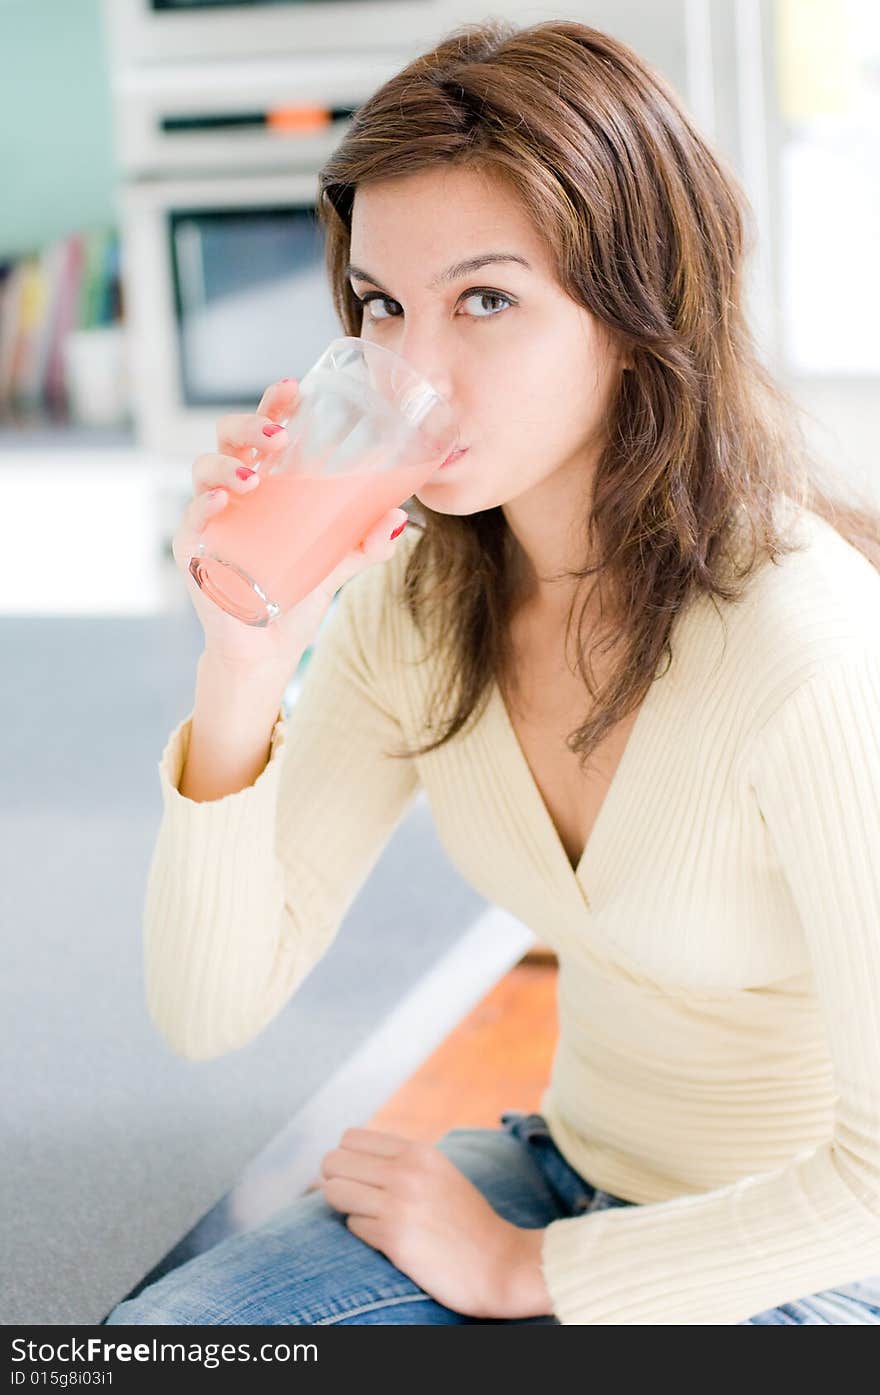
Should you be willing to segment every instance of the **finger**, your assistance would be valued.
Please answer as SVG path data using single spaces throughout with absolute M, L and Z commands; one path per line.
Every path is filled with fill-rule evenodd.
M 229 497 L 228 489 L 219 488 L 198 494 L 190 503 L 185 513 L 179 533 L 184 536 L 201 534 L 212 518 L 226 507 Z
M 387 1158 L 344 1147 L 340 1147 L 329 1152 L 322 1161 L 320 1170 L 322 1179 L 337 1177 L 364 1182 L 373 1186 L 383 1186 L 387 1184 Z
M 258 414 L 267 416 L 273 420 L 283 422 L 291 412 L 299 396 L 299 381 L 295 378 L 285 378 L 270 385 L 263 394 L 257 409 Z
M 242 414 L 231 414 L 220 419 L 217 426 L 217 444 L 219 453 L 233 455 L 241 459 L 246 453 L 249 461 L 251 452 L 258 454 L 274 452 L 288 444 L 288 435 L 284 427 L 266 415 Z
M 346 1226 L 355 1236 L 376 1249 L 386 1252 L 385 1247 L 387 1243 L 385 1227 L 376 1219 L 355 1215 L 349 1215 L 346 1220 Z
M 228 501 L 228 491 L 221 489 L 199 493 L 187 506 L 179 527 L 172 538 L 171 547 L 173 557 L 179 567 L 186 568 L 193 553 L 193 543 L 199 537 L 213 517 L 222 511 Z
M 396 508 L 387 512 L 362 540 L 361 549 L 366 552 L 386 549 L 391 543 L 390 556 L 408 520 L 408 516 L 405 511 L 400 508 Z
M 385 1211 L 388 1199 L 385 1189 L 342 1178 L 333 1178 L 322 1181 L 321 1189 L 326 1201 L 335 1209 L 344 1213 L 361 1215 L 369 1218 L 380 1219 Z
M 194 495 L 219 486 L 241 493 L 253 492 L 259 482 L 260 477 L 258 472 L 250 472 L 246 476 L 238 472 L 249 471 L 250 467 L 243 465 L 237 457 L 213 453 L 209 453 L 198 457 L 193 463 L 192 472 Z
M 348 1128 L 341 1138 L 341 1147 L 362 1153 L 370 1153 L 383 1157 L 396 1157 L 402 1150 L 412 1147 L 413 1140 L 394 1134 L 370 1129 Z

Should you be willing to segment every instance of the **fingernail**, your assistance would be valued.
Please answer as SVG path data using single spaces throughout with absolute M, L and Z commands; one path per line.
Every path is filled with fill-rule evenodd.
M 297 379 L 293 377 L 288 377 L 279 381 L 283 384 L 287 384 L 296 383 Z
M 254 470 L 242 466 L 236 469 L 236 474 L 238 478 L 244 481 L 248 479 L 256 473 Z
M 407 519 L 396 529 L 392 532 L 390 536 L 390 540 L 393 540 L 399 536 L 403 531 L 407 525 L 408 519 Z
M 284 430 L 283 426 L 276 424 L 264 426 L 262 429 L 264 436 L 271 437 Z

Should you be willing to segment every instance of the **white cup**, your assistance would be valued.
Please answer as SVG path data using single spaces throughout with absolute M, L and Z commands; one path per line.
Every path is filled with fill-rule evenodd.
M 127 346 L 125 328 L 121 323 L 71 331 L 66 337 L 62 348 L 65 382 L 71 414 L 78 423 L 97 426 L 118 426 L 126 423 L 130 415 L 130 400 Z

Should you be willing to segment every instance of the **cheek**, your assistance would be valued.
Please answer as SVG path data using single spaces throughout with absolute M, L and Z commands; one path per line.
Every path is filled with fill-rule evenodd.
M 532 432 L 546 429 L 547 423 L 561 414 L 568 395 L 567 383 L 561 383 L 559 378 L 567 376 L 566 366 L 558 353 L 547 352 L 547 338 L 536 336 L 524 341 L 520 340 L 515 350 L 506 345 L 503 354 L 488 353 L 474 365 L 466 387 L 468 414 L 473 423 L 472 439 L 477 440 L 497 440 L 500 433 L 508 440 L 515 441 L 520 431 Z
M 503 442 L 508 463 L 520 462 L 533 473 L 536 458 L 549 464 L 578 447 L 593 435 L 604 417 L 604 399 L 596 380 L 596 364 L 579 362 L 563 353 L 533 355 L 529 361 L 521 364 L 516 375 L 510 373 L 494 397 L 490 418 L 492 444 Z
M 585 357 L 583 345 L 547 352 L 547 336 L 529 341 L 501 365 L 485 361 L 469 379 L 467 395 L 462 394 L 471 447 L 461 466 L 416 493 L 428 507 L 447 513 L 463 514 L 495 506 L 540 481 L 594 436 L 604 419 L 603 397 L 597 379 L 596 359 Z

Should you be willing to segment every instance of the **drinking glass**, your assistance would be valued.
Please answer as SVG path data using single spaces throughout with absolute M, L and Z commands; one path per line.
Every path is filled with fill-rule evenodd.
M 357 546 L 383 514 L 407 500 L 456 449 L 459 428 L 452 408 L 424 376 L 393 351 L 356 337 L 343 336 L 330 343 L 299 384 L 299 402 L 286 424 L 289 441 L 280 457 L 257 465 L 262 478 L 252 494 L 230 494 L 226 508 L 206 525 L 188 568 L 196 583 L 221 608 L 244 623 L 263 627 L 301 601 Z

